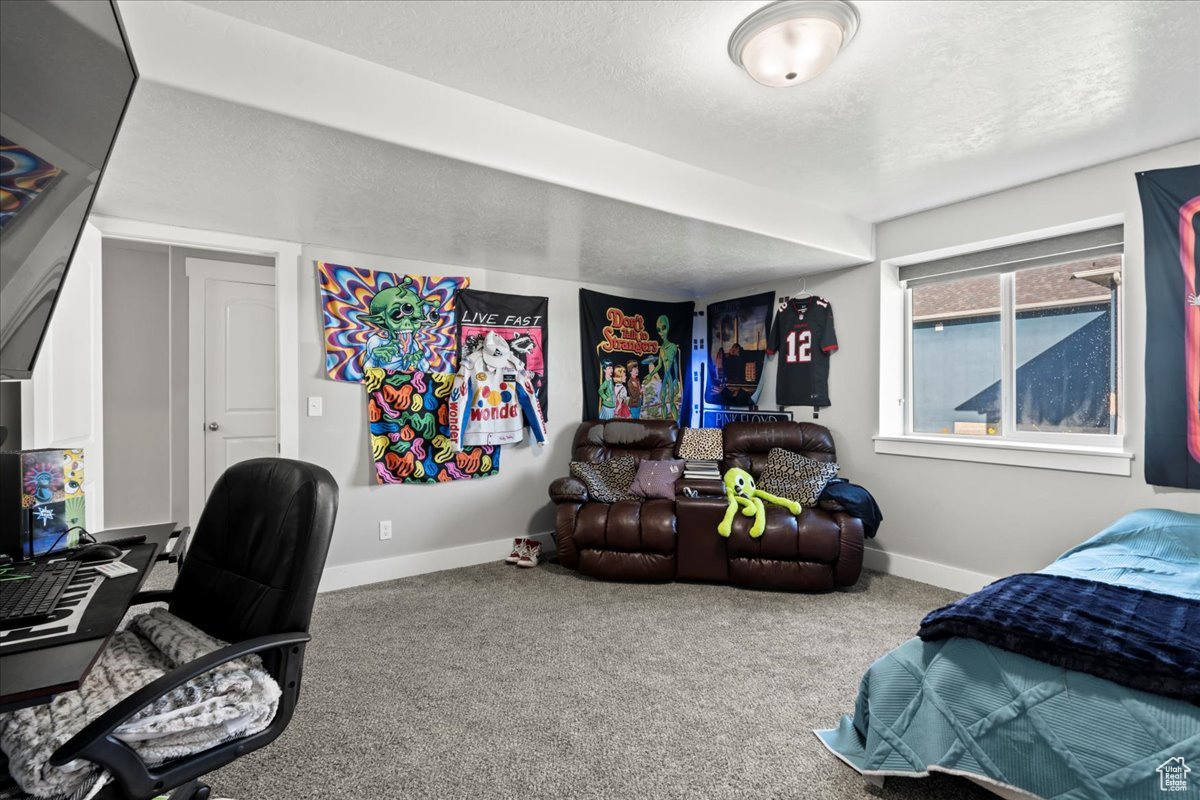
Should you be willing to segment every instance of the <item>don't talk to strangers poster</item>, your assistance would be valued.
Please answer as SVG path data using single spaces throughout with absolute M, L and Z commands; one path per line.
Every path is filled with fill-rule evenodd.
M 680 420 L 682 408 L 690 408 L 691 380 L 687 373 L 694 302 L 669 303 L 619 297 L 580 289 L 581 358 L 583 390 L 582 420 L 635 419 Z

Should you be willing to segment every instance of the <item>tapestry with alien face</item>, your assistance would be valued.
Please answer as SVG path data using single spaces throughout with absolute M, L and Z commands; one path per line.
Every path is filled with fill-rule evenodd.
M 370 441 L 377 483 L 436 483 L 484 477 L 496 474 L 499 470 L 501 450 L 499 446 L 469 446 L 455 453 L 449 431 L 449 399 L 455 375 L 448 373 L 402 373 L 369 366 L 365 374 Z
M 618 297 L 580 289 L 580 314 L 583 384 L 583 420 L 632 419 L 677 420 L 684 426 L 691 418 L 691 383 L 689 366 L 694 306 L 693 302 L 669 303 Z
M 457 344 L 455 316 L 457 293 L 470 282 L 466 277 L 399 275 L 317 261 L 322 297 L 327 372 L 331 379 L 361 383 L 367 368 L 377 368 L 395 372 L 453 373 L 457 367 Z

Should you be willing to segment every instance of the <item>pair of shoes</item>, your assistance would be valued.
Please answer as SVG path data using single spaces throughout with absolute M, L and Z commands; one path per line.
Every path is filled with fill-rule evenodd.
M 504 561 L 509 564 L 515 564 L 521 567 L 535 567 L 539 564 L 540 543 L 532 539 L 516 538 L 514 541 L 513 550 Z

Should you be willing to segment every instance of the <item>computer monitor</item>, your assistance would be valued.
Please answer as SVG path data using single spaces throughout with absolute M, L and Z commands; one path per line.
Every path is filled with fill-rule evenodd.
M 0 541 L 0 550 L 17 559 L 35 558 L 68 549 L 78 545 L 85 526 L 85 500 L 83 490 L 84 451 L 77 449 L 40 449 L 0 454 L 0 500 L 6 521 L 4 539 Z

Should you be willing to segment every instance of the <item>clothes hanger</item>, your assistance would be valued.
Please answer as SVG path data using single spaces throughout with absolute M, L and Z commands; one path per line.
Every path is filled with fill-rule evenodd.
M 807 289 L 807 277 L 801 279 L 802 281 L 800 291 L 795 296 L 794 294 L 794 299 L 798 299 L 811 296 Z

